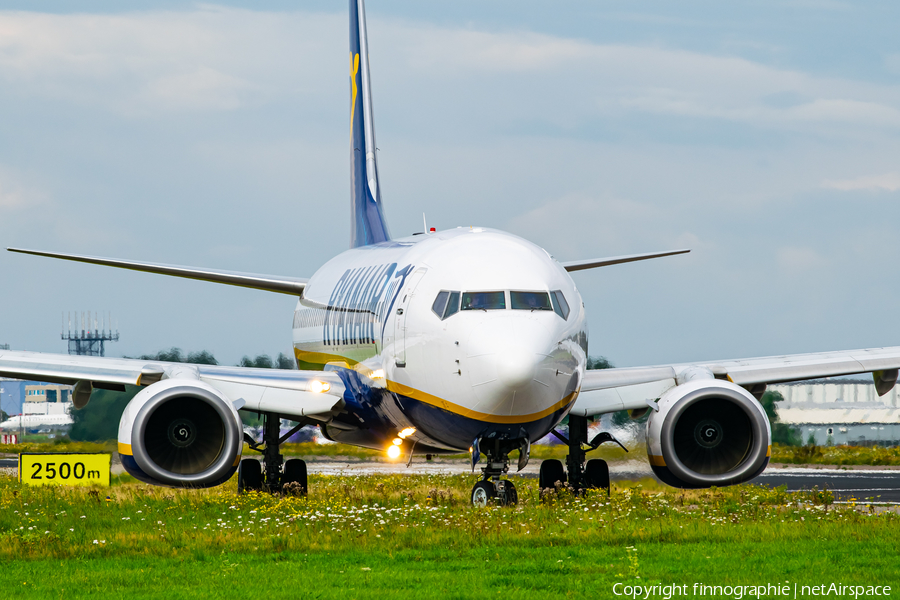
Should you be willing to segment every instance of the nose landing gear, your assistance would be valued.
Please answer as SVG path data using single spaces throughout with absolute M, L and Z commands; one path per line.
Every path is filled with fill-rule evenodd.
M 520 449 L 519 470 L 527 463 L 530 446 L 529 440 L 509 440 L 496 438 L 487 440 L 481 439 L 477 440 L 473 446 L 473 470 L 481 452 L 485 453 L 487 460 L 486 466 L 482 469 L 483 479 L 472 488 L 471 501 L 474 506 L 482 507 L 498 503 L 504 506 L 517 504 L 518 498 L 516 487 L 512 481 L 499 478 L 509 471 L 509 452 L 516 449 Z M 478 448 L 484 443 L 488 448 Z

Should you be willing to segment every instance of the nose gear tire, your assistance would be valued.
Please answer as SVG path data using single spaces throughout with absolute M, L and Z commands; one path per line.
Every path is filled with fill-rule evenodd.
M 496 496 L 496 490 L 494 485 L 492 482 L 483 480 L 476 483 L 472 490 L 471 499 L 473 506 L 480 507 L 484 507 L 493 504 L 494 499 Z

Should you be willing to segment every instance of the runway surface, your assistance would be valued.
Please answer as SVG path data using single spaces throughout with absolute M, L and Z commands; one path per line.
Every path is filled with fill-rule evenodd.
M 786 484 L 788 491 L 808 490 L 814 487 L 832 490 L 837 501 L 846 502 L 854 500 L 882 503 L 900 504 L 900 470 L 880 469 L 876 467 L 860 468 L 841 467 L 835 468 L 815 468 L 772 466 L 752 482 L 774 488 Z M 453 474 L 472 473 L 471 467 L 462 461 L 417 461 L 408 467 L 404 464 L 367 461 L 329 461 L 309 461 L 308 465 L 309 473 L 351 476 L 355 475 L 400 473 L 417 474 Z M 653 477 L 649 464 L 636 460 L 612 463 L 610 467 L 611 477 L 614 481 L 634 480 Z M 536 478 L 540 461 L 533 461 L 522 473 L 516 474 L 521 477 Z M 17 469 L 17 458 L 0 458 L 0 468 Z M 113 472 L 121 472 L 121 466 L 113 465 Z
M 884 503 L 900 503 L 900 470 L 856 469 L 850 470 L 793 468 L 768 469 L 752 482 L 772 487 L 786 485 L 789 491 L 807 490 L 817 485 L 819 489 L 831 489 L 836 500 L 845 502 L 854 500 Z

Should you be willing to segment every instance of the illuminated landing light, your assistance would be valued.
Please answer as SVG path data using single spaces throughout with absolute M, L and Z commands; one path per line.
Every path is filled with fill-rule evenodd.
M 401 431 L 398 435 L 399 438 L 404 439 L 408 437 L 416 432 L 416 429 L 412 427 L 408 427 Z
M 332 388 L 330 383 L 317 380 L 312 380 L 309 384 L 309 391 L 316 393 L 323 393 L 327 392 Z
M 384 379 L 385 377 L 385 371 L 382 369 L 377 369 L 372 372 L 371 377 L 373 379 Z
M 401 453 L 401 448 L 397 445 L 392 445 L 388 447 L 387 453 L 389 458 L 394 459 L 398 458 Z
M 402 445 L 403 440 L 399 438 L 395 438 L 392 443 L 393 443 L 394 446 L 398 446 Z

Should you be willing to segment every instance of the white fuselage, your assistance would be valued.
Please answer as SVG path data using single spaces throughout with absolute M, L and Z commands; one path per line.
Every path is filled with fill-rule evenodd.
M 48 414 L 39 414 L 35 415 L 23 415 L 11 417 L 9 420 L 0 423 L 0 430 L 7 431 L 17 431 L 21 429 L 29 430 L 38 429 L 63 429 L 71 426 L 73 422 L 71 417 L 66 414 L 46 415 Z
M 295 311 L 292 342 L 301 369 L 325 369 L 331 366 L 348 367 L 360 376 L 356 398 L 361 410 L 370 408 L 387 428 L 416 427 L 415 441 L 435 448 L 465 449 L 483 432 L 500 430 L 536 441 L 561 420 L 575 400 L 586 365 L 587 331 L 582 299 L 568 273 L 545 250 L 517 236 L 490 229 L 460 228 L 348 250 L 328 262 L 312 276 Z M 485 298 L 493 302 L 487 309 L 472 308 Z M 446 305 L 458 301 L 459 310 L 447 311 Z

